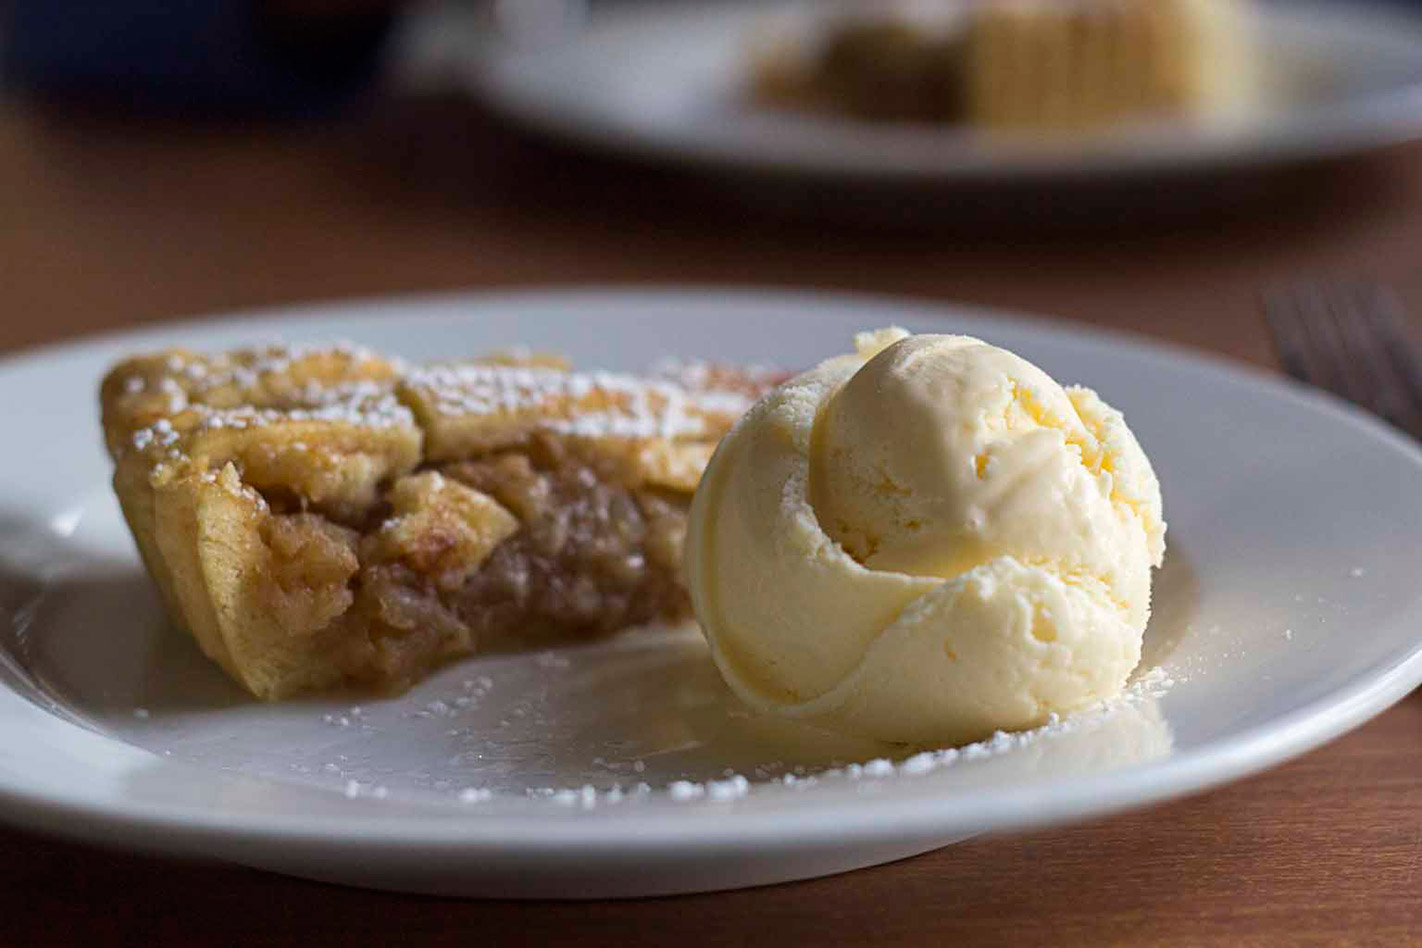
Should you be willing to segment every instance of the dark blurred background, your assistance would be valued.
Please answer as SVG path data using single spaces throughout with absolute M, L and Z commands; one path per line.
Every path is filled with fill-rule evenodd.
M 400 6 L 410 7 L 395 0 L 193 0 L 181 3 L 107 2 L 100 0 L 62 0 L 58 2 L 15 1 L 5 5 L 2 29 L 4 78 L 12 87 L 48 96 L 126 107 L 180 110 L 196 116 L 218 112 L 300 116 L 320 115 L 346 104 L 371 84 Z

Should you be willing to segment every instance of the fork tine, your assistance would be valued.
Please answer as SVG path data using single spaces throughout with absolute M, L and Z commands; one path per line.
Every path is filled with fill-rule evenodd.
M 1382 287 L 1362 285 L 1357 291 L 1365 301 L 1363 310 L 1370 323 L 1372 334 L 1381 349 L 1380 368 L 1389 378 L 1387 416 L 1396 424 L 1422 438 L 1422 348 L 1407 325 L 1401 302 L 1394 293 Z
M 1300 340 L 1301 327 L 1298 320 L 1290 291 L 1285 289 L 1275 289 L 1264 293 L 1262 297 L 1263 311 L 1277 355 L 1284 370 L 1290 376 L 1303 381 L 1311 378 L 1307 348 Z
M 1265 295 L 1264 310 L 1283 368 L 1294 377 L 1330 391 L 1381 416 L 1402 429 L 1422 439 L 1422 352 L 1408 330 L 1399 299 L 1383 288 L 1362 282 L 1327 286 L 1299 284 Z
M 1329 322 L 1325 317 L 1321 291 L 1316 287 L 1299 284 L 1267 293 L 1264 300 L 1265 314 L 1282 364 L 1286 372 L 1294 378 L 1334 392 L 1346 398 L 1351 397 L 1337 364 L 1336 347 L 1320 335 L 1319 324 Z
M 1358 349 L 1351 331 L 1356 325 L 1347 308 L 1347 302 L 1333 286 L 1321 285 L 1314 290 L 1318 298 L 1317 309 L 1307 325 L 1311 338 L 1319 351 L 1320 360 L 1327 360 L 1337 380 L 1337 387 L 1332 390 L 1373 411 L 1375 404 L 1375 395 L 1367 373 L 1358 371 L 1360 359 L 1367 359 L 1368 353 Z
M 1325 289 L 1328 323 L 1341 373 L 1347 380 L 1351 399 L 1373 413 L 1385 416 L 1396 401 L 1396 387 L 1387 356 L 1365 301 L 1358 296 L 1358 287 L 1347 285 L 1334 285 Z

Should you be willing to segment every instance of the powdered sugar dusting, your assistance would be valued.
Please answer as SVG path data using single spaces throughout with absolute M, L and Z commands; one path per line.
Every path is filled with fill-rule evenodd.
M 723 778 L 700 782 L 686 779 L 672 780 L 661 789 L 666 798 L 675 803 L 730 803 L 769 788 L 801 790 L 832 781 L 869 782 L 917 778 L 948 767 L 1009 754 L 1053 738 L 1094 727 L 1127 706 L 1158 698 L 1167 692 L 1175 681 L 1158 667 L 1141 676 L 1119 696 L 1067 716 L 1051 715 L 1045 724 L 1033 729 L 1015 732 L 999 731 L 981 741 L 956 747 L 921 751 L 897 760 L 882 757 L 861 762 L 841 763 L 811 774 L 802 765 L 771 779 L 769 771 L 779 769 L 779 764 L 755 768 L 761 782 L 755 783 L 742 774 L 727 770 Z M 647 783 L 640 783 L 628 790 L 619 783 L 601 791 L 588 784 L 575 788 L 532 788 L 525 791 L 525 797 L 548 800 L 559 805 L 584 809 L 647 798 L 655 792 Z M 633 771 L 642 771 L 640 759 L 632 764 Z
M 789 373 L 777 367 L 757 364 L 738 365 L 733 376 L 721 365 L 703 360 L 666 357 L 655 362 L 648 373 L 650 377 L 670 382 L 681 388 L 692 391 L 710 391 L 725 390 L 729 381 L 735 381 L 751 390 L 761 389 L 775 385 L 785 380 Z
M 411 426 L 414 422 L 412 413 L 391 394 L 375 396 L 356 394 L 349 398 L 331 397 L 323 403 L 315 406 L 284 409 L 242 407 L 231 409 L 203 409 L 196 430 L 240 429 L 253 428 L 282 423 L 303 422 L 336 423 L 374 429 Z
M 122 381 L 122 391 L 133 397 L 154 390 L 166 397 L 166 416 L 133 432 L 128 441 L 138 451 L 172 447 L 182 436 L 220 430 L 237 431 L 295 422 L 348 425 L 367 429 L 410 428 L 417 423 L 407 397 L 423 401 L 444 418 L 495 418 L 557 433 L 590 438 L 681 440 L 707 437 L 744 412 L 775 375 L 771 370 L 732 370 L 706 363 L 669 363 L 647 378 L 610 372 L 572 372 L 542 366 L 466 363 L 414 367 L 347 342 L 328 345 L 278 345 L 209 357 L 173 352 L 159 363 L 167 374 L 155 379 L 133 374 Z M 357 377 L 334 385 L 295 374 L 332 362 L 339 373 Z M 325 378 L 332 371 L 329 365 L 315 370 Z
M 165 416 L 133 432 L 128 441 L 136 451 L 171 447 L 183 436 L 219 430 L 243 430 L 293 422 L 348 425 L 371 429 L 414 426 L 414 415 L 394 394 L 394 376 L 402 364 L 379 357 L 373 351 L 346 342 L 327 345 L 272 345 L 265 348 L 205 357 L 173 352 L 160 362 L 167 374 L 152 380 L 135 374 L 122 381 L 123 392 L 133 397 L 153 389 L 166 397 Z M 341 373 L 354 373 L 357 377 L 328 385 L 310 378 L 297 389 L 292 375 L 303 361 L 342 363 Z
M 448 417 L 476 416 L 529 417 L 539 428 L 586 437 L 657 438 L 671 440 L 708 434 L 707 415 L 738 415 L 750 406 L 750 395 L 729 391 L 702 391 L 661 380 L 608 372 L 573 373 L 547 368 L 473 364 L 431 366 L 410 371 L 405 384 L 429 398 L 436 413 Z
M 297 363 L 308 360 L 329 359 L 345 361 L 354 366 L 392 364 L 372 350 L 348 341 L 342 340 L 330 343 L 314 344 L 288 344 L 275 342 L 259 349 L 207 357 L 192 358 L 177 354 L 169 356 L 166 366 L 170 371 L 185 378 L 190 384 L 189 392 L 199 394 L 230 386 L 253 388 L 271 376 L 283 376 L 291 372 Z

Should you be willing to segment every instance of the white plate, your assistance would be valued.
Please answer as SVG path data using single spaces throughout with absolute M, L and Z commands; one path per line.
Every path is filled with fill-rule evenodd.
M 1422 451 L 1374 421 L 1321 397 L 1249 372 L 1128 338 L 936 306 L 851 297 L 765 293 L 600 291 L 379 302 L 205 321 L 43 351 L 0 364 L 0 442 L 9 445 L 0 479 L 0 814 L 6 820 L 99 841 L 213 856 L 312 877 L 372 886 L 455 894 L 582 897 L 683 892 L 808 877 L 919 853 L 973 834 L 1081 819 L 1215 785 L 1302 752 L 1379 712 L 1421 680 Z M 1163 478 L 1171 543 L 1147 637 L 1147 658 L 1177 680 L 1163 695 L 922 773 L 824 775 L 790 785 L 756 775 L 870 759 L 883 749 L 833 742 L 746 719 L 727 697 L 694 631 L 638 633 L 599 647 L 461 662 L 399 700 L 331 699 L 260 705 L 245 699 L 181 634 L 168 629 L 112 500 L 96 422 L 95 382 L 121 353 L 173 344 L 208 348 L 269 339 L 353 339 L 413 357 L 446 357 L 520 343 L 572 353 L 582 364 L 634 369 L 667 354 L 800 366 L 845 348 L 853 330 L 888 324 L 976 333 L 1021 352 L 1061 379 L 1088 382 L 1126 412 Z M 726 768 L 753 778 L 745 796 L 678 800 L 669 783 L 721 779 Z M 613 803 L 605 791 L 641 781 L 654 792 Z M 491 800 L 461 800 L 471 787 L 496 791 Z M 569 791 L 552 798 L 526 794 L 530 787 Z
M 1262 3 L 1257 30 L 1270 102 L 1255 121 L 1234 127 L 1203 128 L 1174 124 L 1073 147 L 1032 148 L 976 138 L 962 130 L 906 126 L 879 126 L 751 108 L 742 102 L 748 39 L 797 14 L 804 4 L 749 2 L 642 5 L 595 17 L 586 29 L 536 41 L 471 47 L 465 77 L 487 100 L 517 120 L 557 136 L 614 151 L 724 168 L 913 182 L 982 182 L 1226 169 L 1340 155 L 1415 138 L 1422 129 L 1422 18 L 1384 7 L 1313 0 Z

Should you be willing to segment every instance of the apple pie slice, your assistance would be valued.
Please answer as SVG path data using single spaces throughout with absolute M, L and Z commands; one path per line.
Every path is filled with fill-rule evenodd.
M 599 637 L 636 624 L 687 618 L 690 606 L 680 576 L 680 551 L 690 497 L 714 446 L 735 419 L 776 379 L 768 373 L 688 364 L 647 377 L 570 371 L 558 359 L 513 355 L 463 363 L 411 366 L 350 345 L 318 348 L 267 347 L 206 356 L 178 349 L 130 359 L 112 369 L 101 387 L 104 431 L 115 466 L 114 486 L 136 543 L 174 621 L 190 631 L 205 652 L 254 695 L 269 700 L 350 683 L 398 691 L 453 656 Z

